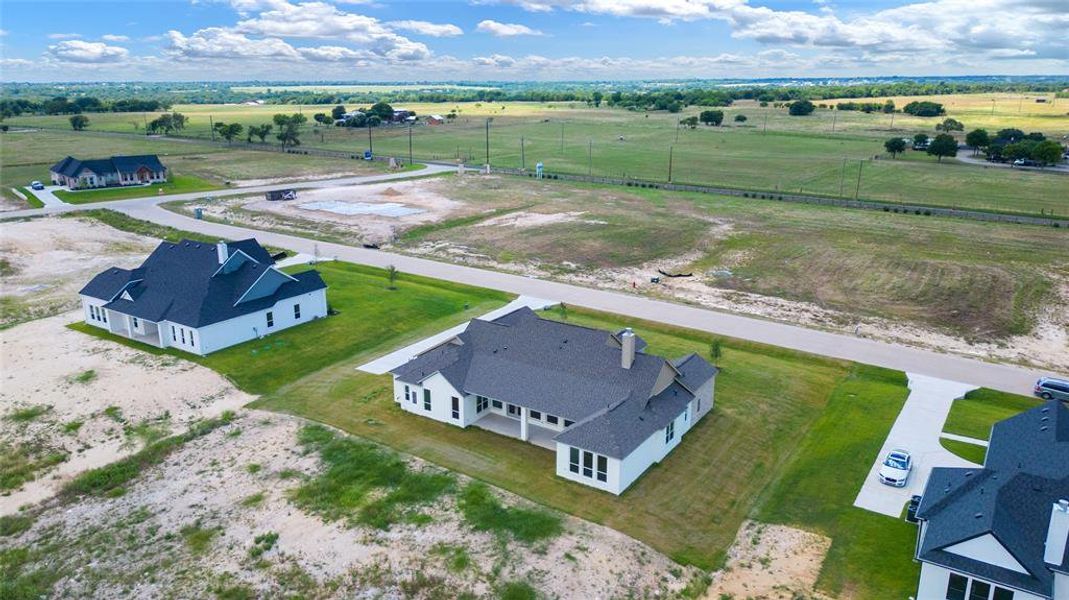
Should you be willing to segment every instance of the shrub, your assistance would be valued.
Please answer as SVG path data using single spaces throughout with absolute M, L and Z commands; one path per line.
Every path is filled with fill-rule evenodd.
M 510 535 L 517 540 L 528 543 L 555 537 L 563 532 L 563 524 L 559 515 L 540 509 L 509 508 L 504 506 L 486 485 L 476 482 L 468 485 L 461 493 L 459 499 L 460 510 L 466 521 L 477 531 L 488 531 L 501 535 Z

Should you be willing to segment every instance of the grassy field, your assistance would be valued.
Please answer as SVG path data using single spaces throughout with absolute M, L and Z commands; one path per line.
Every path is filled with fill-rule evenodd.
M 951 439 L 941 438 L 940 443 L 943 448 L 960 457 L 973 463 L 983 465 L 986 454 L 986 448 L 980 445 Z
M 403 248 L 415 248 L 426 242 L 448 242 L 508 265 L 538 264 L 546 274 L 595 275 L 602 267 L 630 267 L 663 260 L 683 271 L 692 271 L 708 286 L 809 302 L 845 312 L 922 323 L 940 330 L 983 340 L 1031 331 L 1039 310 L 1055 300 L 1054 282 L 1069 275 L 1069 236 L 1059 229 L 1019 226 L 758 201 L 740 198 L 505 178 L 452 178 L 429 184 L 438 194 L 479 207 L 481 215 L 518 210 L 546 215 L 582 213 L 576 218 L 548 222 L 538 227 L 487 226 L 485 219 L 446 221 L 433 227 L 413 229 L 394 242 Z M 632 275 L 642 281 L 655 273 L 653 267 Z M 631 283 L 625 274 L 618 283 L 622 286 Z
M 784 108 L 762 107 L 749 101 L 725 109 L 725 127 L 678 130 L 677 121 L 702 109 L 694 106 L 678 114 L 587 108 L 582 103 L 432 104 L 405 105 L 421 114 L 459 111 L 456 121 L 439 127 L 415 127 L 412 134 L 414 156 L 421 159 L 462 160 L 479 164 L 485 161 L 486 119 L 490 117 L 490 159 L 493 165 L 531 168 L 541 160 L 549 171 L 666 180 L 671 146 L 673 181 L 862 198 L 1021 213 L 1047 212 L 1069 217 L 1069 198 L 1062 192 L 1063 176 L 1051 173 L 990 168 L 948 161 L 937 164 L 934 158 L 921 155 L 893 161 L 883 154 L 882 141 L 891 136 L 908 136 L 921 131 L 933 134 L 937 119 L 898 114 L 892 131 L 889 115 L 823 110 L 806 117 L 789 117 Z M 1058 107 L 1034 104 L 1019 114 L 1013 101 L 996 102 L 995 115 L 973 109 L 979 100 L 951 96 L 939 98 L 968 128 L 1014 126 L 1055 136 L 1069 132 L 1069 117 Z M 182 105 L 174 108 L 191 119 L 183 135 L 209 137 L 209 119 L 250 125 L 269 121 L 276 112 L 325 112 L 331 107 Z M 307 127 L 303 145 L 361 152 L 369 146 L 365 129 Z M 374 129 L 372 144 L 378 154 L 407 155 L 409 136 L 407 127 Z M 136 118 L 129 115 L 93 114 L 93 129 L 134 133 Z M 63 117 L 18 117 L 11 123 L 66 127 Z M 739 114 L 748 116 L 744 125 L 732 121 Z
M 159 349 L 104 332 L 98 328 L 79 323 L 72 325 L 74 329 L 127 344 L 157 354 L 164 353 L 189 359 L 225 374 L 241 389 L 256 394 L 272 392 L 285 384 L 380 344 L 380 340 L 399 340 L 441 330 L 503 305 L 509 300 L 508 296 L 498 292 L 404 274 L 399 275 L 396 291 L 387 290 L 388 283 L 383 270 L 346 263 L 321 263 L 317 268 L 328 285 L 328 303 L 338 314 L 216 352 L 206 357 L 198 357 L 172 349 Z
M 991 428 L 995 423 L 1037 406 L 1041 399 L 1007 393 L 984 388 L 968 392 L 962 399 L 954 401 L 942 431 L 985 441 L 989 439 Z
M 187 175 L 171 174 L 167 182 L 144 186 L 116 187 L 92 190 L 67 191 L 61 190 L 54 192 L 56 196 L 67 203 L 76 204 L 83 204 L 142 197 L 157 194 L 161 195 L 186 193 L 219 189 L 220 186 L 199 178 Z

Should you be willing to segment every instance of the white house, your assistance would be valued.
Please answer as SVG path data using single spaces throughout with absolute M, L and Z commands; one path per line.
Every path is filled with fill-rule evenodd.
M 326 285 L 317 271 L 309 270 L 291 276 L 276 268 L 270 254 L 253 239 L 212 244 L 184 240 L 176 244 L 163 241 L 138 269 L 111 268 L 94 277 L 80 292 L 86 322 L 115 334 L 163 348 L 171 347 L 202 355 L 327 316 Z
M 644 353 L 645 342 L 628 329 L 615 333 L 542 319 L 528 308 L 522 308 L 491 321 L 472 320 L 462 333 L 393 370 L 395 400 L 405 411 L 460 427 L 474 425 L 545 447 L 556 453 L 556 475 L 615 494 L 621 494 L 652 465 L 664 459 L 680 442 L 683 436 L 712 408 L 716 368 L 695 354 L 673 361 Z
M 135 156 L 115 156 L 105 159 L 81 160 L 68 156 L 50 168 L 51 182 L 56 185 L 64 185 L 71 189 L 140 185 L 167 182 L 167 169 L 156 155 L 137 155 Z
M 933 468 L 918 509 L 920 527 L 916 556 L 922 565 L 916 600 L 1069 600 L 1069 409 L 1055 400 L 994 425 L 983 468 Z

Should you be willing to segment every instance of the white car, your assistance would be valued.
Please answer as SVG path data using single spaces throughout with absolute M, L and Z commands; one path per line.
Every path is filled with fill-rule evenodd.
M 880 482 L 886 485 L 897 487 L 904 487 L 907 481 L 912 468 L 912 461 L 910 453 L 906 450 L 902 449 L 893 449 L 888 454 L 880 468 L 878 475 Z

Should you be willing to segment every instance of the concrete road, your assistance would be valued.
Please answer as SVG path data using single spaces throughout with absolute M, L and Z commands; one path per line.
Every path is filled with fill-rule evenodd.
M 912 495 L 922 495 L 933 467 L 979 467 L 945 450 L 940 443 L 941 432 L 954 400 L 960 398 L 976 386 L 916 374 L 908 372 L 910 393 L 878 454 L 873 458 L 873 464 L 854 502 L 854 506 L 897 518 Z M 913 458 L 913 469 L 904 487 L 896 488 L 882 484 L 878 479 L 877 474 L 888 451 L 897 448 L 908 450 Z

